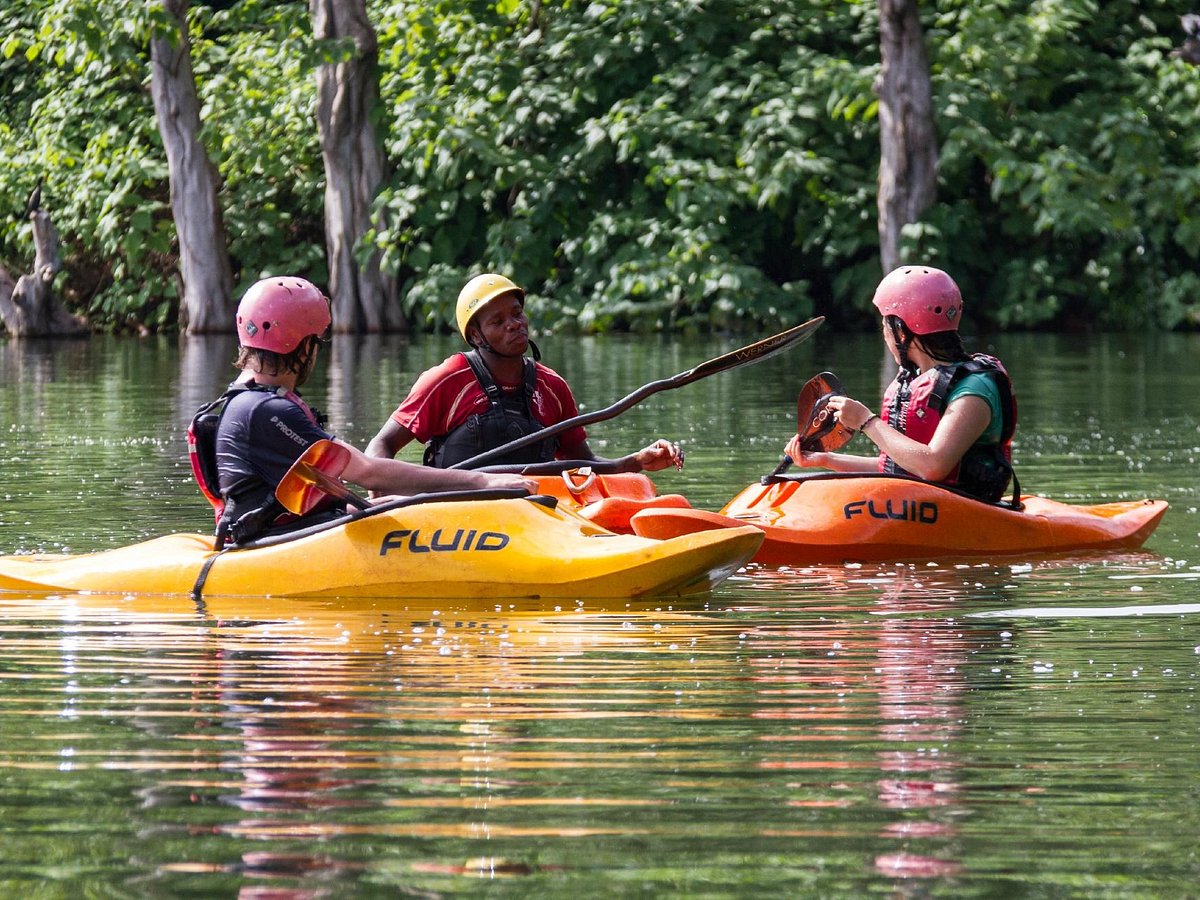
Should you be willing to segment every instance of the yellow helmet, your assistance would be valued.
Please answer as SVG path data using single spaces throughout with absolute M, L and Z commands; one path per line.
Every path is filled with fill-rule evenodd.
M 456 303 L 456 319 L 458 328 L 463 338 L 467 341 L 467 328 L 472 318 L 487 304 L 497 298 L 507 294 L 516 294 L 524 302 L 525 292 L 507 277 L 498 274 L 486 273 L 473 277 L 461 290 Z

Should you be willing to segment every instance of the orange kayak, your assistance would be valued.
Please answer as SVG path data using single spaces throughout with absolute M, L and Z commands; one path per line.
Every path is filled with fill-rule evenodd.
M 903 476 L 825 473 L 817 475 L 776 477 L 768 484 L 753 484 L 742 491 L 718 513 L 694 509 L 648 509 L 634 514 L 630 524 L 637 535 L 659 539 L 708 530 L 753 525 L 765 532 L 765 540 L 753 561 L 776 565 L 789 565 L 911 559 L 930 560 L 945 556 L 988 556 L 1140 547 L 1153 532 L 1167 509 L 1166 501 L 1150 500 L 1074 505 L 1035 496 L 1023 496 L 1024 510 L 984 503 L 943 487 Z
M 537 476 L 538 486 L 537 493 L 558 498 L 560 508 L 569 509 L 604 529 L 621 534 L 632 534 L 631 517 L 641 510 L 650 508 L 669 509 L 692 508 L 686 498 L 678 494 L 659 495 L 654 484 L 646 475 L 639 473 L 596 474 L 584 469 L 571 469 L 560 474 Z

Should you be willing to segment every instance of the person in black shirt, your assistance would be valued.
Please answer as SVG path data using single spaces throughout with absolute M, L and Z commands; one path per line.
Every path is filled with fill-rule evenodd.
M 310 375 L 331 324 L 330 301 L 315 285 L 299 277 L 279 276 L 261 280 L 248 290 L 238 306 L 236 324 L 240 347 L 235 366 L 243 371 L 227 392 L 215 433 L 216 491 L 206 490 L 218 511 L 218 537 L 225 531 L 239 544 L 269 532 L 293 528 L 322 516 L 345 511 L 328 501 L 297 521 L 280 506 L 273 493 L 286 472 L 313 442 L 329 439 L 345 447 L 351 457 L 341 476 L 379 495 L 403 495 L 429 491 L 515 488 L 532 491 L 536 483 L 520 476 L 433 469 L 398 460 L 370 457 L 327 432 L 321 418 L 296 392 Z

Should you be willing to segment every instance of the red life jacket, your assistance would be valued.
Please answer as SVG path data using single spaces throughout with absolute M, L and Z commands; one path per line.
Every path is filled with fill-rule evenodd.
M 216 435 L 221 413 L 229 399 L 244 390 L 250 389 L 248 385 L 235 383 L 217 399 L 201 407 L 193 416 L 187 430 L 187 445 L 192 473 L 202 494 L 213 507 L 215 519 L 218 523 L 224 511 L 225 503 L 220 493 L 216 454 Z
M 1001 435 L 998 443 L 972 446 L 941 484 L 952 486 L 990 502 L 999 501 L 1012 478 L 1012 441 L 1017 419 L 1017 405 L 1010 378 L 1002 363 L 994 357 L 984 354 L 975 354 L 968 360 L 940 365 L 912 377 L 903 370 L 885 391 L 880 418 L 910 438 L 924 444 L 931 440 L 945 411 L 947 397 L 955 383 L 968 374 L 983 373 L 993 378 L 999 387 L 1002 416 Z M 892 474 L 910 474 L 881 452 L 879 462 L 879 471 Z

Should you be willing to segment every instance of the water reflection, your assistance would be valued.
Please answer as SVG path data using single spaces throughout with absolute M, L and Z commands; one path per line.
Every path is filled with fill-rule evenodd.
M 217 398 L 234 379 L 237 373 L 232 364 L 236 354 L 236 342 L 232 337 L 219 335 L 191 335 L 180 337 L 178 350 L 179 356 L 179 372 L 176 393 L 178 400 L 175 422 L 175 427 L 181 431 L 186 429 L 197 409 Z
M 933 623 L 887 618 L 880 627 L 878 665 L 881 738 L 897 746 L 880 754 L 879 764 L 884 777 L 878 783 L 879 797 L 886 809 L 898 811 L 901 817 L 883 827 L 880 835 L 896 840 L 896 850 L 875 856 L 875 869 L 886 875 L 902 878 L 946 876 L 961 872 L 962 864 L 958 857 L 956 820 L 966 813 L 957 772 L 962 766 L 957 753 L 959 732 L 965 716 L 961 698 L 966 689 L 963 671 L 970 653 L 993 636 L 979 631 L 968 635 L 953 620 Z M 881 597 L 881 606 L 904 606 L 904 587 Z
M 1038 720 L 1063 721 L 1061 706 L 1104 709 L 1105 739 L 1119 731 L 1127 745 L 1142 726 L 1099 695 L 1062 696 L 1061 690 L 1120 673 L 1109 658 L 1017 612 L 1027 597 L 1071 580 L 1081 589 L 1080 608 L 1128 593 L 1131 559 L 1109 568 L 1082 560 L 1054 569 L 1029 566 L 888 566 L 749 572 L 706 603 L 694 606 L 414 603 L 212 600 L 199 607 L 183 599 L 82 596 L 0 599 L 0 648 L 10 672 L 0 722 L 32 721 L 33 734 L 10 741 L 0 762 L 31 786 L 53 771 L 72 773 L 81 809 L 109 809 L 134 833 L 160 893 L 211 892 L 220 877 L 244 890 L 343 892 L 365 882 L 422 891 L 452 891 L 456 878 L 575 879 L 582 889 L 599 887 L 586 874 L 633 867 L 642 880 L 666 874 L 671 885 L 736 890 L 736 860 L 753 861 L 755 885 L 767 893 L 795 894 L 798 867 L 849 873 L 865 864 L 874 878 L 901 891 L 947 888 L 978 866 L 981 831 L 998 854 L 1027 850 L 1021 825 L 1042 802 L 1058 810 L 1078 792 L 1046 785 L 1077 771 L 1078 759 L 1051 750 L 1071 731 L 1038 729 Z M 1141 668 L 1138 689 L 1165 694 L 1185 663 L 1162 654 L 1162 675 Z M 1183 722 L 1160 752 L 1174 753 L 1195 735 Z M 1150 785 L 1125 785 L 1130 803 Z M 635 848 L 658 847 L 652 860 Z M 1092 674 L 1080 654 L 1096 658 Z
M 593 653 L 629 654 L 683 643 L 706 613 L 649 607 L 459 608 L 443 603 L 380 609 L 376 604 L 207 601 L 199 606 L 183 599 L 69 595 L 0 601 L 0 635 L 22 635 L 25 658 L 62 690 L 58 719 L 76 719 L 70 767 L 137 772 L 139 805 L 152 820 L 170 812 L 174 825 L 141 825 L 138 833 L 147 841 L 165 842 L 180 829 L 198 839 L 196 855 L 163 860 L 158 867 L 166 874 L 233 873 L 249 879 L 310 878 L 324 869 L 339 879 L 362 869 L 364 862 L 338 853 L 296 854 L 295 842 L 333 842 L 365 835 L 479 841 L 612 834 L 621 830 L 599 825 L 570 828 L 529 819 L 540 808 L 602 809 L 611 802 L 601 797 L 527 796 L 525 771 L 593 764 L 603 755 L 591 740 L 577 752 L 559 752 L 560 739 L 537 738 L 533 723 L 552 719 L 593 722 L 605 703 L 591 683 L 599 674 L 583 661 Z M 532 871 L 531 864 L 502 851 L 465 858 L 458 872 L 498 878 Z M 100 747 L 90 725 L 98 714 L 117 717 L 143 736 Z M 115 658 L 127 661 L 118 684 L 81 690 L 81 676 L 96 682 Z M 439 857 L 417 862 L 418 870 L 443 874 L 456 868 Z M 211 846 L 224 837 L 242 847 L 235 863 Z M 158 750 L 150 754 L 133 749 L 148 738 Z M 639 802 L 623 797 L 611 804 L 624 809 Z M 95 707 L 96 688 L 106 694 L 102 711 Z M 212 817 L 214 803 L 236 814 Z
M 863 571 L 829 567 L 805 570 L 802 577 L 821 578 L 821 625 L 757 626 L 746 637 L 754 653 L 760 708 L 756 715 L 781 722 L 778 732 L 761 738 L 773 746 L 761 764 L 768 769 L 811 772 L 811 780 L 789 782 L 790 805 L 859 807 L 862 820 L 873 822 L 882 847 L 873 860 L 877 873 L 900 880 L 950 877 L 963 870 L 958 822 L 970 812 L 960 778 L 959 737 L 969 714 L 964 705 L 967 665 L 972 656 L 1000 646 L 996 630 L 978 626 L 964 628 L 955 617 L 965 604 L 1003 597 L 1003 578 L 993 570 L 974 572 L 966 583 L 943 570 L 928 572 L 904 566 Z M 781 757 L 778 745 L 799 750 L 814 741 L 831 755 L 814 760 L 811 752 Z M 829 781 L 813 770 L 841 773 Z M 797 580 L 796 574 L 780 573 L 777 581 Z M 874 749 L 871 761 L 858 750 L 863 746 Z M 978 579 L 990 582 L 983 591 Z
M 625 891 L 678 896 L 1061 893 L 1068 884 L 1096 893 L 1188 896 L 1200 874 L 1193 851 L 1195 762 L 1200 495 L 1193 472 L 1200 442 L 1195 335 L 1131 341 L 1017 334 L 995 348 L 1019 373 L 1023 421 L 1017 451 L 1025 486 L 1060 499 L 1164 495 L 1173 507 L 1144 552 L 981 563 L 746 570 L 698 605 L 575 606 L 273 602 L 198 607 L 178 598 L 0 596 L 0 770 L 4 776 L 5 847 L 0 876 L 14 895 L 442 895 L 482 890 L 588 896 Z M 143 535 L 212 527 L 183 458 L 182 424 L 228 381 L 231 344 L 102 338 L 67 344 L 0 343 L 0 549 L 86 550 L 129 543 Z M 599 452 L 642 445 L 644 436 L 679 435 L 688 446 L 688 469 L 655 474 L 659 488 L 713 509 L 777 462 L 802 381 L 831 367 L 857 396 L 879 395 L 878 335 L 819 337 L 781 358 L 661 394 L 592 431 Z M 335 431 L 362 446 L 420 372 L 460 346 L 457 336 L 337 338 L 305 395 L 330 412 Z M 729 349 L 729 342 L 556 336 L 542 347 L 590 409 Z

